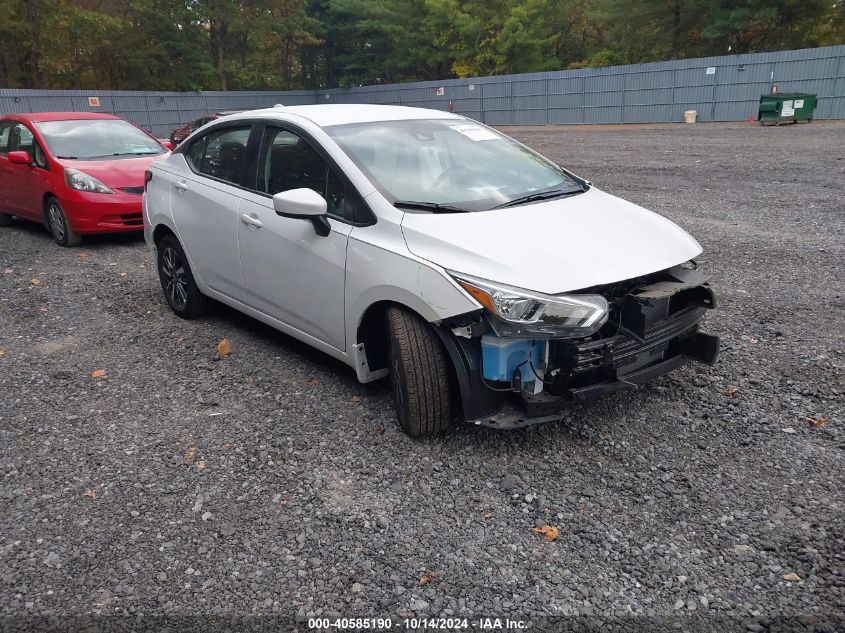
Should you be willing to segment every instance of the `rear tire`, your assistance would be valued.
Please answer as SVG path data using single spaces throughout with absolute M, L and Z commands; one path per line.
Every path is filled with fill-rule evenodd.
M 388 342 L 391 380 L 395 405 L 400 426 L 405 433 L 412 437 L 427 437 L 445 431 L 450 424 L 453 410 L 450 386 L 450 370 L 443 345 L 430 325 L 417 315 L 398 307 L 388 307 L 387 313 Z
M 49 197 L 46 203 L 46 224 L 48 229 L 58 244 L 64 247 L 73 247 L 81 244 L 81 236 L 72 230 L 68 222 L 67 217 L 59 201 L 54 197 Z
M 200 291 L 195 281 L 186 256 L 178 240 L 172 235 L 167 235 L 159 243 L 157 249 L 157 266 L 162 289 L 168 304 L 176 315 L 185 319 L 191 319 L 205 314 L 208 309 L 208 300 Z
M 8 214 L 4 213 L 0 213 L 0 227 L 8 227 L 12 226 L 12 216 Z

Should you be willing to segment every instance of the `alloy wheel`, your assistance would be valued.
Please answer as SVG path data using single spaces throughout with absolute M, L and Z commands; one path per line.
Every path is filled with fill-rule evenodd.
M 168 247 L 162 252 L 161 259 L 161 272 L 165 279 L 165 292 L 173 306 L 179 310 L 183 309 L 188 299 L 188 285 L 186 274 L 185 267 L 177 251 L 173 247 Z
M 49 205 L 48 211 L 50 226 L 57 241 L 61 242 L 65 239 L 67 234 L 64 216 L 57 204 L 53 203 Z

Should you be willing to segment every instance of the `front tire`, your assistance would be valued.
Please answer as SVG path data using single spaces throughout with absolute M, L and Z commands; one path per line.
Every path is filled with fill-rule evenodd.
M 47 199 L 46 208 L 46 221 L 47 227 L 57 243 L 64 247 L 73 247 L 81 244 L 81 236 L 72 230 L 67 219 L 67 217 L 59 201 L 54 196 Z
M 181 318 L 190 319 L 200 316 L 208 310 L 208 300 L 200 291 L 195 281 L 186 256 L 178 240 L 173 235 L 167 235 L 159 243 L 157 249 L 157 266 L 162 289 L 168 304 L 175 314 Z
M 451 423 L 452 409 L 449 367 L 445 351 L 432 326 L 415 314 L 395 306 L 387 309 L 388 343 L 390 362 L 390 374 L 395 405 L 400 426 L 405 433 L 412 437 L 427 437 L 445 431 Z
M 8 214 L 4 213 L 0 213 L 0 227 L 8 227 L 12 226 L 12 216 Z

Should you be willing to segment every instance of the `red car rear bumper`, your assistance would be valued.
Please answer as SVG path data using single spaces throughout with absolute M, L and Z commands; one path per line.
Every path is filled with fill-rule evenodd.
M 138 193 L 128 193 L 118 189 L 114 194 L 91 193 L 73 190 L 69 192 L 60 200 L 72 230 L 81 234 L 127 232 L 143 230 L 143 221 L 141 207 L 142 196 Z M 132 189 L 142 192 L 142 187 Z

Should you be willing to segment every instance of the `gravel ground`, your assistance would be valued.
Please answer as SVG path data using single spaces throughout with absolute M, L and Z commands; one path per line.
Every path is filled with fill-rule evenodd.
M 22 223 L 0 231 L 0 611 L 6 625 L 36 626 L 28 616 L 114 614 L 189 616 L 276 615 L 286 628 L 312 615 L 394 617 L 415 615 L 508 616 L 537 623 L 537 631 L 583 622 L 545 616 L 595 616 L 625 622 L 728 622 L 724 630 L 762 630 L 789 617 L 822 617 L 824 631 L 845 627 L 845 491 L 843 252 L 845 204 L 845 123 L 817 123 L 777 128 L 743 124 L 597 128 L 512 128 L 508 132 L 613 193 L 662 213 L 690 231 L 704 245 L 701 268 L 711 274 L 720 305 L 706 317 L 705 329 L 722 335 L 723 351 L 716 367 L 689 366 L 636 392 L 615 395 L 573 410 L 563 422 L 503 433 L 464 425 L 433 441 L 413 441 L 398 431 L 387 383 L 361 387 L 346 367 L 234 311 L 219 306 L 208 318 L 186 323 L 170 313 L 162 298 L 149 253 L 138 236 L 89 239 L 78 249 L 60 249 L 38 226 Z M 561 530 L 552 543 L 530 530 L 546 523 Z M 225 337 L 232 354 L 219 360 L 216 346 Z

